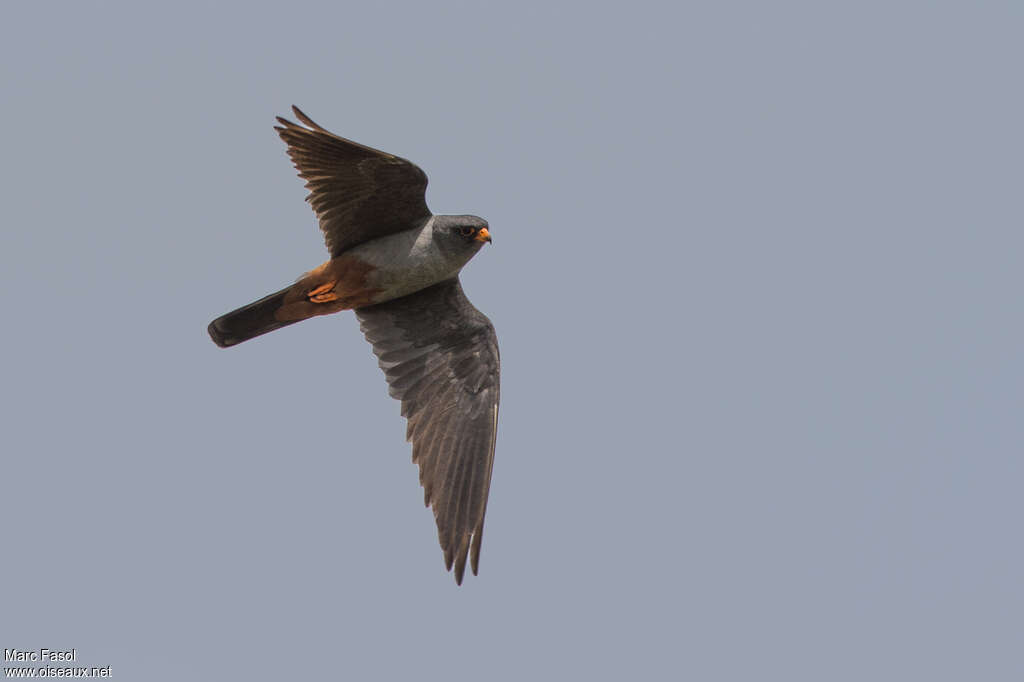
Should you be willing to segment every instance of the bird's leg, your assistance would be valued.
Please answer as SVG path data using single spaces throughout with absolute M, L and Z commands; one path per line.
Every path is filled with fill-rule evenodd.
M 334 291 L 336 281 L 329 281 L 312 290 L 307 295 L 307 299 L 314 303 L 324 303 L 337 300 L 338 296 Z

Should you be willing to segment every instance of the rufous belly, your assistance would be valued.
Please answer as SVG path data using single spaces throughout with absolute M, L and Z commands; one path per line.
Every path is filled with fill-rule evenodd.
M 294 284 L 285 296 L 283 304 L 275 313 L 275 318 L 282 322 L 299 320 L 368 305 L 374 302 L 374 297 L 382 290 L 369 286 L 368 280 L 375 267 L 350 254 L 342 254 L 307 273 Z

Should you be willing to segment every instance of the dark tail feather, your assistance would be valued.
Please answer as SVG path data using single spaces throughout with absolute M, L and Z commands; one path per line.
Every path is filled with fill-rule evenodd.
M 281 308 L 289 287 L 226 314 L 212 321 L 208 327 L 208 332 L 215 343 L 221 347 L 229 347 L 258 336 L 291 324 L 299 320 L 280 321 L 275 318 L 275 312 Z

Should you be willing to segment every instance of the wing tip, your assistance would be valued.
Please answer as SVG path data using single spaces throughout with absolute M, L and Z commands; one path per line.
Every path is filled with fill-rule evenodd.
M 315 130 L 326 132 L 321 126 L 316 123 L 300 109 L 296 105 L 292 104 L 292 110 L 294 114 L 299 120 L 301 122 L 307 126 Z
M 299 121 L 310 129 L 322 132 L 328 132 L 296 106 L 292 105 L 292 109 L 293 113 Z M 282 132 L 293 130 L 305 130 L 302 126 L 282 116 L 275 116 L 276 121 L 282 125 L 278 126 L 274 126 L 275 130 Z
M 452 544 L 445 548 L 445 558 L 447 569 L 451 571 L 454 563 L 454 572 L 456 583 L 461 586 L 465 574 L 465 570 L 470 551 L 470 539 L 468 535 L 463 535 L 456 551 Z M 474 562 L 472 569 L 473 574 L 477 576 L 477 570 Z
M 478 575 L 480 554 L 481 553 L 482 537 L 482 521 L 481 524 L 474 533 L 470 554 L 471 569 L 474 576 Z

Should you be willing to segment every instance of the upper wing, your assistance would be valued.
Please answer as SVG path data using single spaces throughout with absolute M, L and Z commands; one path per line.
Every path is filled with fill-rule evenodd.
M 467 300 L 456 277 L 401 298 L 356 310 L 363 333 L 371 343 L 388 382 L 390 395 L 402 401 L 402 414 L 408 419 L 407 438 L 413 445 L 413 461 L 419 464 L 426 504 L 433 507 L 446 566 L 450 571 L 454 560 L 456 581 L 461 585 L 468 551 L 474 575 L 478 572 L 479 554 L 494 455 L 499 397 L 499 353 L 493 325 Z
M 355 245 L 374 238 L 409 229 L 431 214 L 425 203 L 426 175 L 418 166 L 404 159 L 339 137 L 322 128 L 295 106 L 293 112 L 307 128 L 280 117 L 275 128 L 288 146 L 288 153 L 310 192 L 307 198 L 317 215 L 332 257 Z

